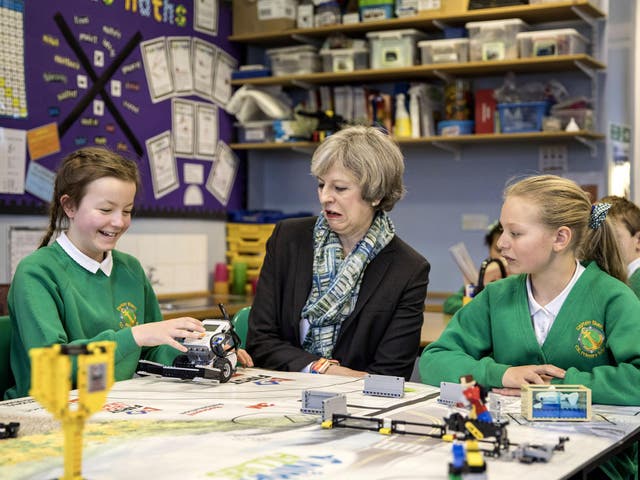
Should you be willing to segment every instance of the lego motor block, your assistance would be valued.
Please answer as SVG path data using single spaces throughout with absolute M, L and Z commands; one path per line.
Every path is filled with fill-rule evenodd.
M 591 408 L 591 390 L 583 385 L 524 385 L 521 389 L 521 413 L 528 421 L 589 421 L 592 415 Z
M 303 390 L 301 399 L 302 405 L 300 411 L 305 414 L 316 414 L 321 415 L 323 421 L 330 420 L 334 413 L 347 414 L 346 394 L 331 392 L 327 392 L 308 390 Z
M 367 374 L 364 378 L 364 383 L 363 394 L 367 395 L 399 398 L 404 396 L 404 378 L 395 376 L 377 375 Z

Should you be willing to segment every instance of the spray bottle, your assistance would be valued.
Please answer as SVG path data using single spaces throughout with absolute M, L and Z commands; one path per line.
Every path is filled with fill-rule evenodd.
M 399 93 L 396 97 L 396 105 L 395 122 L 394 135 L 397 137 L 412 137 L 412 130 L 411 121 L 405 105 L 405 94 Z

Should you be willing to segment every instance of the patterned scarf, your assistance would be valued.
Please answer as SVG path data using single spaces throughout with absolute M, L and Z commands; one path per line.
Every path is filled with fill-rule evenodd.
M 302 346 L 307 351 L 326 358 L 332 358 L 333 349 L 337 340 L 342 323 L 354 310 L 358 296 L 364 271 L 371 260 L 391 241 L 395 234 L 395 229 L 386 212 L 377 212 L 367 233 L 345 259 L 342 246 L 337 234 L 330 229 L 324 216 L 320 215 L 314 227 L 314 255 L 312 288 L 301 315 L 309 324 L 309 329 Z

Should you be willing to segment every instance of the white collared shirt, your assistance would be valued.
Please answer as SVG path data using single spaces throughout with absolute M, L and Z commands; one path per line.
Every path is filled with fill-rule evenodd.
M 640 268 L 640 257 L 632 261 L 628 266 L 628 277 L 631 277 L 635 271 L 639 268 Z
M 542 346 L 564 302 L 575 284 L 585 269 L 576 259 L 577 266 L 575 273 L 570 281 L 560 294 L 545 306 L 541 306 L 535 299 L 532 292 L 530 275 L 527 276 L 527 282 L 526 282 L 530 313 L 536 337 L 540 346 Z
M 63 250 L 77 263 L 82 267 L 94 274 L 100 269 L 108 278 L 110 276 L 113 266 L 112 252 L 108 251 L 103 261 L 99 262 L 82 253 L 70 240 L 63 231 L 56 240 Z

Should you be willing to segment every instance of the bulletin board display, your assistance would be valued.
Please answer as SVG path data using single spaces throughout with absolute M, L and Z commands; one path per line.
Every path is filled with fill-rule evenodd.
M 230 76 L 238 64 L 239 48 L 227 41 L 231 27 L 230 3 L 217 0 L 70 0 L 30 1 L 12 0 L 22 15 L 24 28 L 15 30 L 24 40 L 3 48 L 3 58 L 14 48 L 18 59 L 22 47 L 26 99 L 25 118 L 0 112 L 0 155 L 5 178 L 0 185 L 0 213 L 45 213 L 52 194 L 54 172 L 66 154 L 84 146 L 101 145 L 117 151 L 138 163 L 143 184 L 136 199 L 136 216 L 223 218 L 226 211 L 243 208 L 245 177 L 243 164 L 228 146 L 232 137 L 233 117 L 224 110 L 231 93 Z M 20 16 L 13 15 L 10 20 L 19 24 Z

